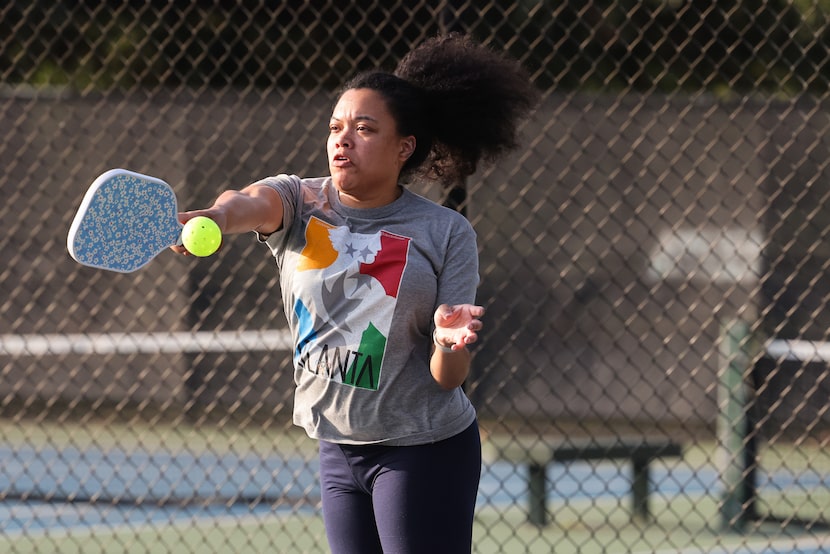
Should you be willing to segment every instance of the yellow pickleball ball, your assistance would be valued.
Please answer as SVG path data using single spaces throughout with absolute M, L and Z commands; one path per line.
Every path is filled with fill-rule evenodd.
M 203 216 L 197 216 L 187 221 L 182 230 L 182 244 L 193 256 L 204 257 L 209 256 L 216 252 L 220 246 L 222 241 L 222 236 L 221 231 L 216 223 L 210 218 Z

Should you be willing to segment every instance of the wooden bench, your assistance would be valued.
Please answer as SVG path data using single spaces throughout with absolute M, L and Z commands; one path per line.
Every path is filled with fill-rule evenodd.
M 528 521 L 541 527 L 547 523 L 546 493 L 546 468 L 551 463 L 584 460 L 630 460 L 632 467 L 631 491 L 632 497 L 632 517 L 639 517 L 646 521 L 650 516 L 649 502 L 650 463 L 657 458 L 678 457 L 682 455 L 682 445 L 668 439 L 617 437 L 571 440 L 564 438 L 551 439 L 542 437 L 504 437 L 485 441 L 485 457 L 489 459 L 500 459 L 528 467 Z

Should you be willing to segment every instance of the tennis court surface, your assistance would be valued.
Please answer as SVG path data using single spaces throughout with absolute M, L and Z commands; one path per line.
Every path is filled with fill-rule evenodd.
M 1 542 L 14 551 L 52 547 L 60 551 L 165 551 L 173 545 L 200 544 L 218 552 L 254 552 L 264 547 L 297 549 L 311 528 L 322 532 L 313 442 L 284 456 L 278 453 L 293 438 L 245 435 L 246 444 L 260 444 L 256 449 L 243 448 L 241 439 L 222 435 L 164 430 L 199 444 L 214 443 L 212 450 L 144 447 L 132 439 L 150 434 L 148 429 L 133 429 L 122 445 L 67 445 L 14 443 L 0 447 L 0 489 L 7 491 L 0 505 Z M 527 523 L 527 487 L 525 468 L 501 461 L 486 461 L 479 495 L 476 552 L 542 552 L 553 543 L 557 552 L 632 552 L 815 553 L 830 548 L 830 535 L 815 529 L 808 532 L 792 522 L 765 521 L 739 535 L 719 530 L 717 500 L 721 494 L 718 468 L 694 461 L 709 457 L 692 451 L 681 459 L 655 463 L 651 473 L 652 522 L 632 522 L 630 510 L 631 470 L 622 462 L 576 462 L 550 465 L 547 474 L 550 523 L 542 528 Z M 759 476 L 761 502 L 794 501 L 806 491 L 828 491 L 830 476 L 813 472 L 794 474 L 784 469 Z M 317 543 L 304 544 L 305 551 L 326 552 L 322 533 Z M 71 427 L 53 427 L 51 432 L 72 437 Z M 266 440 L 278 445 L 269 456 L 261 446 Z M 219 445 L 236 445 L 220 454 Z M 230 546 L 244 534 L 243 545 Z

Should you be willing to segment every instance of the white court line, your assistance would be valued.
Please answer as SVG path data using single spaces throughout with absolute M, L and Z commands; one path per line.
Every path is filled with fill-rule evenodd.
M 820 341 L 796 340 L 788 340 L 778 339 L 769 341 L 766 346 L 766 352 L 768 356 L 776 359 L 788 361 L 801 361 L 824 362 L 830 361 L 830 342 Z
M 0 335 L 0 355 L 20 357 L 33 356 L 77 354 L 144 354 L 218 352 L 281 351 L 294 349 L 289 330 L 258 330 L 254 331 L 191 332 L 165 332 L 155 333 L 145 332 L 123 333 L 31 334 L 8 334 Z
M 33 524 L 14 529 L 3 529 L 3 538 L 14 540 L 22 536 L 35 539 L 46 536 L 56 539 L 63 539 L 73 537 L 112 535 L 116 536 L 121 533 L 138 534 L 146 532 L 159 533 L 165 529 L 174 528 L 182 530 L 195 527 L 230 528 L 258 526 L 295 517 L 319 517 L 319 509 L 312 507 L 287 507 L 275 509 L 262 504 L 251 513 L 251 507 L 243 506 L 227 508 L 232 513 L 222 514 L 200 513 L 200 511 L 210 512 L 210 508 L 149 507 L 147 513 L 140 514 L 141 521 L 123 521 L 130 516 L 117 516 L 118 521 L 104 521 L 92 523 L 79 522 L 58 526 L 39 525 L 40 518 Z M 110 514 L 118 514 L 119 506 L 95 505 L 85 506 L 71 505 L 63 513 L 79 518 L 100 512 L 106 518 Z M 38 511 L 41 517 L 51 516 L 55 519 L 60 517 L 55 505 L 49 505 Z
M 737 544 L 729 546 L 723 546 L 719 545 L 707 548 L 691 547 L 678 550 L 658 550 L 658 554 L 697 554 L 755 554 L 760 553 L 769 554 L 812 553 L 825 552 L 830 543 L 830 537 L 824 536 L 789 538 L 748 539 Z

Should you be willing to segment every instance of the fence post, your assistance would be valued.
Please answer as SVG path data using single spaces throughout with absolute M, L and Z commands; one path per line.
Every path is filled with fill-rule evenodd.
M 735 320 L 721 326 L 720 359 L 718 372 L 717 401 L 718 406 L 717 427 L 719 473 L 723 490 L 720 508 L 721 525 L 727 531 L 742 531 L 750 515 L 747 508 L 753 504 L 754 484 L 750 483 L 753 473 L 750 469 L 751 460 L 747 409 L 749 400 L 745 378 L 751 358 L 748 353 L 750 337 L 749 326 L 744 322 Z

